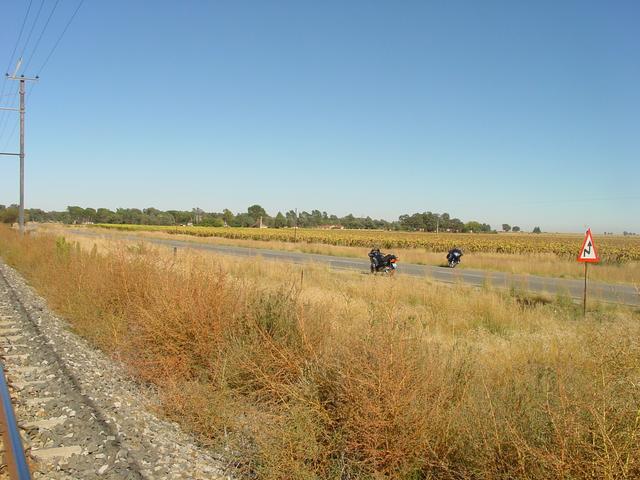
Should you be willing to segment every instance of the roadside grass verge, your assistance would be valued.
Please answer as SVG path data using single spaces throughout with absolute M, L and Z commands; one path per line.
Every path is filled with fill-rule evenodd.
M 527 274 L 563 278 L 582 278 L 584 268 L 573 258 L 560 257 L 552 253 L 513 253 L 467 252 L 458 268 L 488 270 L 519 274 Z M 116 226 L 111 228 L 97 227 L 90 228 L 96 232 L 107 231 L 112 235 L 135 235 L 141 238 L 177 238 L 184 241 L 267 249 L 365 259 L 370 248 L 313 243 L 270 240 L 237 239 L 211 236 L 207 237 L 177 233 L 173 233 L 167 228 L 157 231 L 146 231 L 144 226 Z M 605 262 L 591 266 L 589 275 L 592 280 L 615 283 L 640 283 L 640 261 L 626 261 L 622 263 L 612 262 Z M 430 251 L 424 248 L 405 248 L 389 248 L 400 257 L 400 262 L 428 265 L 442 266 L 446 264 L 445 253 Z M 42 224 L 41 227 L 63 232 L 67 227 Z M 456 246 L 456 234 L 446 234 L 450 243 L 449 248 Z M 497 241 L 502 240 L 507 247 L 511 237 L 507 236 L 496 236 Z M 580 246 L 581 237 L 576 237 L 576 257 Z
M 164 413 L 234 462 L 239 472 L 265 479 L 388 479 L 636 478 L 640 477 L 640 314 L 624 308 L 598 307 L 584 320 L 572 303 L 525 297 L 520 294 L 435 285 L 426 280 L 399 277 L 394 279 L 333 272 L 319 266 L 300 267 L 260 261 L 219 258 L 214 255 L 173 254 L 163 249 L 110 243 L 80 244 L 46 235 L 20 237 L 5 227 L 0 230 L 0 257 L 19 270 L 77 332 L 125 364 L 138 379 L 158 387 Z

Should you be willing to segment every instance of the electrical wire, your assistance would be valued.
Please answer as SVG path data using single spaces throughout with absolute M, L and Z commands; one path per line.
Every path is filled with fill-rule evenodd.
M 53 15 L 56 10 L 60 0 L 56 0 L 56 2 L 51 10 L 42 30 L 37 40 L 33 49 L 28 57 L 28 61 L 23 70 L 23 71 L 27 71 L 33 59 L 41 41 L 50 22 Z
M 39 70 L 36 76 L 40 76 L 40 74 L 45 67 L 56 50 L 58 46 L 78 12 L 82 6 L 85 0 L 81 0 L 73 13 L 70 18 L 62 32 L 56 41 L 53 47 L 47 56 L 45 60 Z
M 23 20 L 18 37 L 15 42 L 13 50 L 10 57 L 6 71 L 7 74 L 12 66 L 14 57 L 23 34 L 26 23 L 32 6 L 33 0 L 30 0 L 27 10 L 24 16 Z M 0 91 L 0 97 L 5 96 L 4 91 L 5 93 L 6 85 L 8 80 L 6 76 L 4 76 L 2 84 L 2 88 Z M 0 111 L 0 125 L 4 124 L 7 117 L 8 113 L 7 111 Z M 2 136 L 3 131 L 4 133 L 4 128 L 0 128 L 0 139 Z M 16 95 L 10 93 L 6 96 L 11 96 Z
M 37 24 L 45 2 L 45 0 L 42 0 L 39 7 L 35 18 L 29 31 L 29 33 L 21 51 L 19 59 L 22 59 L 27 48 L 29 44 L 33 33 Z M 1 139 L 3 134 L 6 129 L 6 120 L 4 125 L 0 131 L 0 137 Z M 16 89 L 13 95 L 17 95 L 18 90 L 18 86 L 16 86 Z M 15 132 L 15 126 L 13 130 Z
M 0 118 L 0 142 L 6 130 L 7 125 L 10 121 L 10 117 L 11 111 L 0 111 L 3 115 Z M 17 90 L 13 91 L 15 92 L 5 95 L 9 97 L 4 106 L 11 108 L 15 108 L 15 101 L 17 97 Z
M 30 0 L 27 10 L 25 14 L 19 34 L 14 46 L 12 53 L 10 57 L 6 73 L 8 73 L 12 65 L 13 59 L 18 46 L 20 42 L 25 25 L 32 5 L 33 1 L 34 0 Z M 5 79 L 6 82 L 6 76 Z M 4 92 L 4 87 L 3 90 Z
M 4 111 L 0 111 L 3 115 L 0 116 L 0 142 L 6 130 L 7 125 L 10 121 L 10 116 L 11 112 L 3 110 Z M 15 108 L 18 91 L 19 86 L 16 86 L 15 90 L 5 95 L 8 97 L 3 106 L 10 108 Z
M 24 45 L 20 54 L 20 58 L 24 58 L 24 54 L 29 43 L 34 30 L 36 26 L 43 8 L 45 0 L 42 0 L 34 21 L 29 32 L 27 39 Z
M 7 151 L 8 148 L 11 141 L 15 135 L 16 132 L 19 124 L 19 117 L 14 124 L 5 142 L 4 149 L 3 151 Z M 33 84 L 30 90 L 25 92 L 25 104 L 27 100 L 27 99 L 31 99 L 33 95 L 34 89 L 37 84 L 36 82 L 35 84 Z
M 17 120 L 14 124 L 10 134 L 9 135 L 6 140 L 3 151 L 7 151 L 7 150 L 12 139 L 15 134 L 17 128 L 19 123 L 19 120 Z
M 48 63 L 62 40 L 85 0 L 80 1 L 46 57 L 36 76 L 39 76 L 42 71 Z M 31 53 L 25 69 L 29 66 L 53 15 L 58 5 L 60 0 L 56 0 L 56 2 L 50 13 Z M 41 4 L 35 19 L 21 53 L 21 59 L 29 43 L 32 34 L 39 17 L 45 0 L 42 0 Z M 15 134 L 19 121 L 14 125 L 6 141 L 5 148 L 7 147 Z M 5 122 L 0 128 L 0 140 L 1 140 L 8 122 Z M 15 92 L 8 95 L 10 96 L 17 97 L 18 87 Z M 16 43 L 16 50 L 19 42 Z M 13 98 L 10 103 L 13 105 Z M 25 23 L 27 15 L 23 23 Z M 32 88 L 31 94 L 34 92 Z M 31 7 L 31 1 L 29 7 Z M 14 52 L 12 56 L 16 53 Z

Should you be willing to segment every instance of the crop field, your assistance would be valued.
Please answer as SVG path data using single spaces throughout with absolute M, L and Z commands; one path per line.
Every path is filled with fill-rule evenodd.
M 160 226 L 103 224 L 99 227 L 124 231 L 151 231 L 190 235 L 200 237 L 216 237 L 242 240 L 277 241 L 368 248 L 374 245 L 384 249 L 397 248 L 423 249 L 432 252 L 445 252 L 454 246 L 461 248 L 467 253 L 532 254 L 552 254 L 562 258 L 576 259 L 584 237 L 576 234 L 461 234 L 441 233 L 443 234 L 366 230 L 272 229 L 242 228 L 193 227 L 170 227 Z M 604 263 L 624 263 L 632 261 L 640 261 L 640 237 L 606 236 L 597 236 L 596 241 L 599 255 Z
M 404 276 L 389 278 L 333 271 L 323 266 L 278 264 L 260 259 L 227 258 L 211 253 L 178 252 L 133 239 L 80 238 L 78 242 L 45 233 L 20 238 L 16 231 L 0 228 L 0 258 L 20 271 L 75 331 L 126 365 L 137 378 L 156 387 L 163 403 L 157 408 L 237 467 L 233 477 L 271 480 L 300 479 L 368 480 L 495 479 L 640 478 L 640 393 L 638 384 L 640 311 L 591 303 L 585 319 L 580 306 L 563 297 L 547 298 L 518 293 L 444 285 Z

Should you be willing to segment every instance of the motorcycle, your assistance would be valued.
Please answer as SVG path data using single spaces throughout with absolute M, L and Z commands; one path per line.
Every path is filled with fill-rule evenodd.
M 393 275 L 397 268 L 398 257 L 392 254 L 383 255 L 378 252 L 377 254 L 373 252 L 369 254 L 369 256 L 371 261 L 370 270 L 372 274 L 378 273 L 382 273 L 386 275 Z
M 461 258 L 463 254 L 459 249 L 453 249 L 448 252 L 447 257 L 448 264 L 450 268 L 454 268 L 455 266 L 461 262 Z

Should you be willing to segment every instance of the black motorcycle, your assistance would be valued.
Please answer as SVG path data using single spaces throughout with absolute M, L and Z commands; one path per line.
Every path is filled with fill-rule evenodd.
M 450 250 L 447 255 L 447 261 L 450 268 L 454 268 L 456 265 L 460 263 L 463 252 L 459 249 L 455 248 L 451 250 Z
M 370 270 L 372 274 L 381 273 L 389 275 L 393 275 L 397 268 L 398 257 L 392 254 L 383 255 L 379 250 L 375 249 L 369 253 L 370 262 L 371 260 Z

